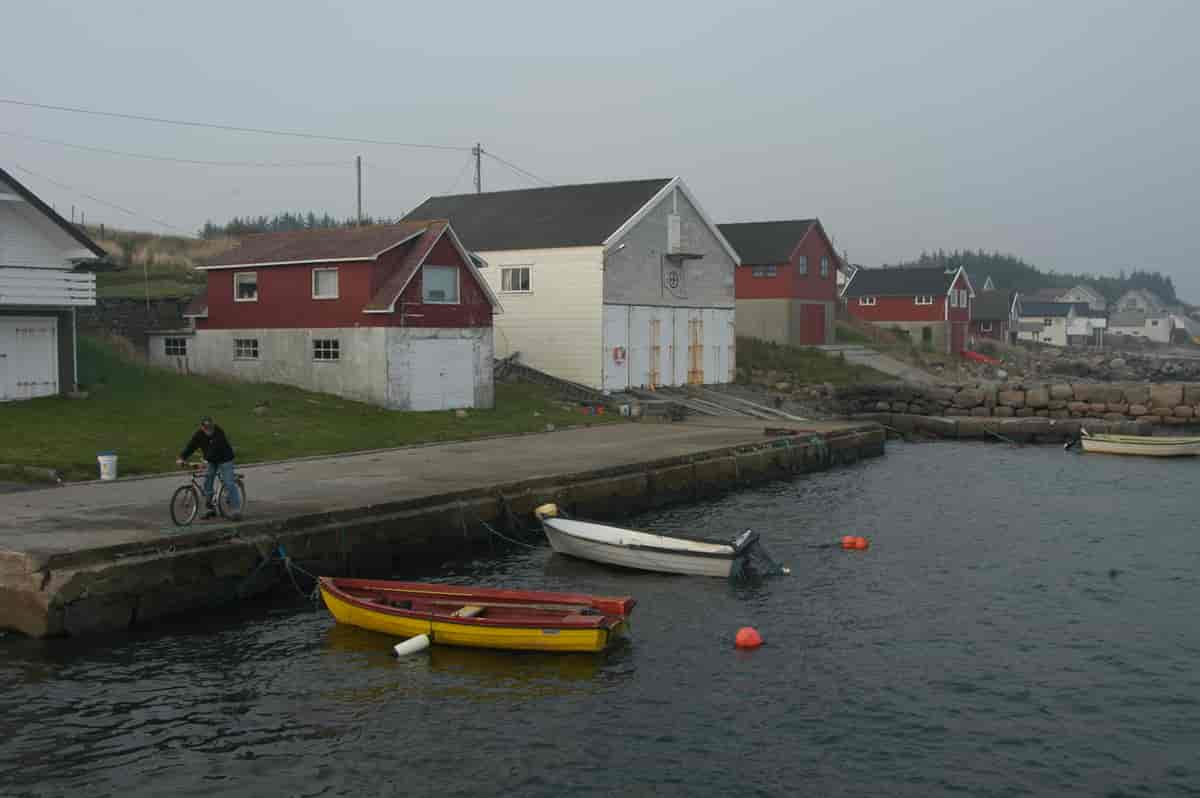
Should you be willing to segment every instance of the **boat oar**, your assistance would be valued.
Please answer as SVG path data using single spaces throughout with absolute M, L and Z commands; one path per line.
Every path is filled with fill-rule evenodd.
M 419 652 L 429 648 L 431 642 L 429 636 L 425 634 L 421 634 L 408 639 L 394 646 L 393 650 L 398 658 Z

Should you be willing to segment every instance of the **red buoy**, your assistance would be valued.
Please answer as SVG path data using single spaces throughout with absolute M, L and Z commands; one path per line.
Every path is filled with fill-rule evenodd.
M 854 548 L 858 550 L 864 550 L 869 548 L 869 541 L 864 537 L 860 536 L 855 538 Z
M 865 537 L 846 535 L 841 538 L 841 547 L 846 550 L 864 550 L 869 548 L 869 542 Z
M 846 535 L 841 538 L 841 544 L 842 548 L 847 549 L 851 549 L 855 548 L 855 542 L 856 538 L 850 535 Z
M 743 627 L 737 631 L 735 639 L 735 647 L 739 649 L 754 649 L 759 647 L 764 643 L 761 636 L 753 627 Z

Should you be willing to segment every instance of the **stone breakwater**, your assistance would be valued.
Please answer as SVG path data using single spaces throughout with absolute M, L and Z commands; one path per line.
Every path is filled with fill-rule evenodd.
M 998 386 L 918 386 L 899 383 L 849 386 L 833 390 L 829 402 L 831 411 L 850 416 L 880 413 L 892 413 L 944 417 L 1081 419 L 1116 423 L 1130 421 L 1142 424 L 1184 426 L 1200 423 L 1200 384 L 1097 384 L 1093 383 L 1013 384 Z

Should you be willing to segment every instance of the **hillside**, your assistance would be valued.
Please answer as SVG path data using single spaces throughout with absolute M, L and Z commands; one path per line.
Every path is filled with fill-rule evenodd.
M 192 296 L 204 285 L 203 275 L 195 271 L 194 266 L 234 246 L 237 239 L 226 237 L 206 240 L 179 236 L 164 236 L 142 232 L 117 230 L 89 225 L 86 229 L 89 235 L 109 253 L 115 269 L 97 273 L 97 290 L 100 297 L 145 297 L 148 289 L 151 298 Z
M 990 276 L 998 289 L 1007 291 L 1016 290 L 1028 295 L 1044 288 L 1069 288 L 1080 283 L 1087 283 L 1101 292 L 1109 302 L 1113 302 L 1126 291 L 1139 288 L 1151 290 L 1169 303 L 1179 302 L 1172 279 L 1158 272 L 1135 269 L 1128 274 L 1123 270 L 1115 277 L 1045 271 L 1012 255 L 979 251 L 948 251 L 940 250 L 935 253 L 924 253 L 916 260 L 894 264 L 889 267 L 918 266 L 964 266 L 979 290 L 983 281 Z

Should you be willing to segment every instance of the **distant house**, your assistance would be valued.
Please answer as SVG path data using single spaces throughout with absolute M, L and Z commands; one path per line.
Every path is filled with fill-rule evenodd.
M 832 343 L 837 299 L 837 273 L 840 260 L 818 219 L 720 224 L 718 228 L 742 258 L 735 275 L 737 335 L 791 345 L 816 345 Z
M 0 168 L 0 401 L 24 400 L 74 391 L 77 381 L 76 307 L 95 305 L 95 276 L 84 269 L 107 256 L 104 250 L 77 227 L 63 218 L 11 175 Z
M 1019 311 L 1018 338 L 1062 347 L 1070 345 L 1098 345 L 1102 343 L 1106 320 L 1102 315 L 1094 315 L 1086 303 L 1044 302 L 1022 300 Z
M 200 267 L 207 275 L 207 289 L 184 311 L 194 324 L 193 330 L 160 331 L 150 334 L 149 347 L 152 362 L 190 372 L 227 375 L 247 380 L 280 382 L 403 410 L 431 410 L 493 406 L 493 314 L 500 311 L 499 302 L 447 221 L 435 220 L 350 228 L 256 235 Z
M 740 258 L 680 178 L 575 185 L 429 198 L 407 217 L 449 218 L 469 248 L 487 264 L 481 270 L 489 285 L 502 297 L 507 312 L 497 321 L 497 353 L 502 356 L 519 353 L 522 362 L 559 377 L 606 390 L 619 391 L 634 387 L 731 382 L 735 367 L 735 270 Z
M 936 266 L 865 269 L 859 269 L 842 292 L 847 311 L 853 317 L 882 326 L 898 328 L 907 332 L 915 343 L 941 351 L 955 353 L 962 351 L 966 345 L 975 292 L 965 271 L 961 268 L 945 268 Z
M 1059 292 L 1055 300 L 1060 302 L 1081 303 L 1087 304 L 1089 310 L 1095 314 L 1107 314 L 1108 304 L 1106 298 L 1095 288 L 1085 283 L 1080 283 L 1067 290 Z
M 1170 343 L 1175 325 L 1173 315 L 1165 302 L 1153 292 L 1143 289 L 1132 289 L 1121 295 L 1113 307 L 1108 329 L 1111 334 L 1135 337 L 1161 343 Z
M 1018 292 L 993 290 L 980 291 L 971 305 L 970 335 L 979 339 L 988 339 L 1010 342 L 1016 341 L 1021 303 L 1021 298 Z

